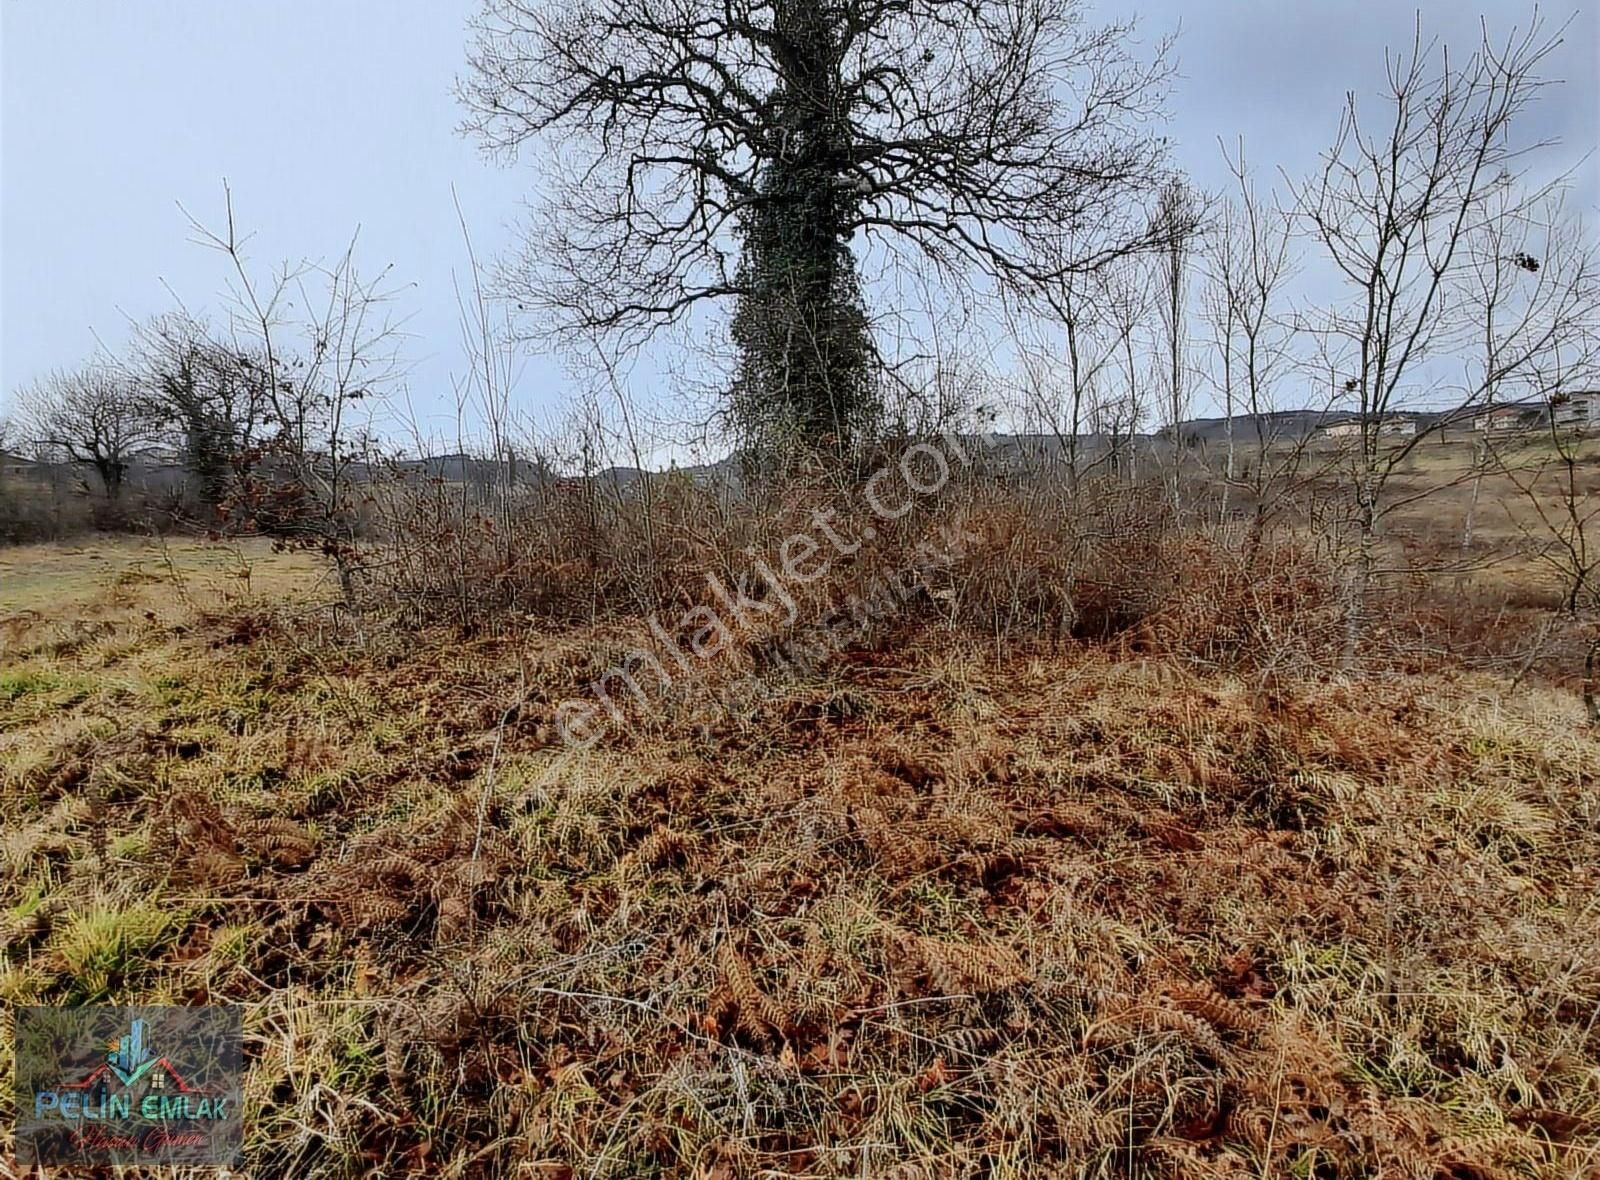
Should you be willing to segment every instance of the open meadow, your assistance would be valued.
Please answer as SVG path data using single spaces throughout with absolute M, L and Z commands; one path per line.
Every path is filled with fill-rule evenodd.
M 0 655 L 0 1008 L 99 1002 L 243 1005 L 246 1040 L 247 1173 L 262 1176 L 1550 1176 L 1594 1175 L 1600 1151 L 1600 753 L 1571 689 L 1462 671 L 1262 679 L 1181 659 L 1132 632 L 1097 641 L 986 643 L 980 635 L 909 615 L 812 671 L 773 673 L 713 721 L 667 703 L 583 749 L 559 740 L 550 713 L 628 650 L 633 623 L 518 627 L 490 636 L 356 624 L 334 609 L 317 560 L 264 546 L 92 540 L 4 551 Z
M 0 4 L 6 167 L 0 450 L 0 1180 L 1600 1180 L 1600 261 L 1596 13 L 1542 12 L 1535 0 L 1303 3 L 1077 0 L 166 0 L 161 4 Z

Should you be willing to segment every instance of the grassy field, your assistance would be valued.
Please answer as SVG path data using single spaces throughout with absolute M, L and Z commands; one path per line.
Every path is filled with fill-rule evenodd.
M 1264 683 L 1151 658 L 1125 645 L 975 646 L 950 633 L 909 629 L 708 718 L 692 700 L 668 700 L 588 751 L 555 740 L 551 711 L 619 658 L 636 636 L 621 624 L 474 639 L 341 625 L 311 558 L 224 547 L 121 542 L 0 552 L 0 1007 L 118 1001 L 244 1005 L 250 1176 L 1296 1176 L 1589 1177 L 1600 1169 L 1600 756 L 1574 693 L 1459 674 Z
M 322 566 L 303 553 L 274 552 L 270 542 L 256 537 L 226 544 L 125 537 L 92 536 L 75 542 L 0 547 L 0 617 L 35 612 L 61 619 L 130 606 L 158 610 L 199 606 L 215 609 L 258 599 L 277 602 L 318 593 L 322 579 Z M 161 593 L 141 593 L 139 587 L 162 586 Z
M 1563 472 L 1556 449 L 1541 435 L 1499 439 L 1495 457 L 1487 457 L 1478 436 L 1453 433 L 1443 438 L 1427 437 L 1396 462 L 1385 489 L 1386 510 L 1381 528 L 1385 566 L 1393 570 L 1461 570 L 1461 586 L 1513 592 L 1520 600 L 1543 603 L 1556 601 L 1560 578 L 1536 556 L 1555 540 L 1550 527 L 1563 525 Z M 1353 464 L 1347 448 L 1319 440 L 1299 459 L 1297 499 L 1304 506 L 1320 497 L 1326 502 L 1343 502 Z M 1591 442 L 1578 448 L 1577 490 L 1582 512 L 1593 511 L 1582 499 L 1600 493 L 1600 454 Z M 1197 460 L 1194 477 L 1200 486 L 1214 485 L 1224 459 L 1214 445 Z M 1242 466 L 1259 461 L 1255 447 L 1240 443 L 1235 461 Z M 1269 464 L 1286 464 L 1292 447 L 1282 442 L 1269 451 Z M 1304 540 L 1315 540 L 1317 532 L 1301 511 L 1295 523 Z M 1248 511 L 1248 503 L 1235 495 L 1235 511 Z

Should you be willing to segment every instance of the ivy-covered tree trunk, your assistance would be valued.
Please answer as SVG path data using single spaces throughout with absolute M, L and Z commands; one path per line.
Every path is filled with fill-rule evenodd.
M 767 454 L 803 446 L 844 454 L 873 425 L 878 407 L 871 340 L 849 238 L 860 195 L 849 174 L 851 137 L 839 85 L 840 16 L 820 0 L 783 0 L 775 11 L 774 32 L 787 73 L 772 99 L 774 115 L 768 161 L 757 180 L 757 196 L 741 219 L 740 295 L 731 330 L 741 356 L 732 396 L 735 423 L 754 452 Z

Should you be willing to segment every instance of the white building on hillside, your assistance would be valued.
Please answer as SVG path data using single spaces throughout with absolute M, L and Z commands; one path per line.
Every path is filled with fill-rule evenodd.
M 1584 391 L 1559 396 L 1551 401 L 1551 412 L 1554 423 L 1558 426 L 1590 428 L 1600 426 L 1600 391 Z
M 1600 391 L 1582 391 L 1569 394 L 1560 394 L 1548 401 L 1536 400 L 1487 407 L 1474 418 L 1473 427 L 1478 433 L 1491 434 L 1523 433 L 1547 428 L 1551 424 L 1563 428 L 1589 430 L 1600 428 Z
M 1414 437 L 1417 432 L 1417 422 L 1410 418 L 1392 418 L 1381 422 L 1377 434 L 1381 437 Z M 1360 437 L 1362 433 L 1362 423 L 1359 418 L 1347 421 L 1335 423 L 1325 427 L 1322 432 L 1324 438 L 1336 440 Z

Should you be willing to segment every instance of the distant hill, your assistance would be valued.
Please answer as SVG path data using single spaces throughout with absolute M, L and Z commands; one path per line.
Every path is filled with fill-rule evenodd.
M 1353 417 L 1350 413 L 1323 410 L 1298 409 L 1265 413 L 1260 415 L 1241 414 L 1233 417 L 1233 433 L 1236 440 L 1254 439 L 1259 434 L 1272 438 L 1301 438 L 1329 424 Z M 1207 442 L 1225 442 L 1228 432 L 1228 420 L 1225 416 L 1189 419 L 1181 423 L 1179 429 L 1180 437 Z
M 465 451 L 439 455 L 397 459 L 375 464 L 354 462 L 345 469 L 350 479 L 361 481 L 392 473 L 438 479 L 451 483 L 489 484 L 504 477 L 503 468 L 495 461 Z M 1298 409 L 1251 415 L 1235 415 L 1232 425 L 1234 439 L 1248 443 L 1261 433 L 1275 439 L 1300 439 L 1322 428 L 1357 418 L 1351 411 Z M 1039 432 L 986 435 L 985 447 L 989 462 L 1003 467 L 1065 461 L 1068 445 L 1067 436 Z M 130 464 L 129 481 L 132 485 L 165 486 L 184 479 L 181 454 L 137 455 Z M 736 491 L 742 483 L 737 457 L 730 456 L 714 462 L 652 471 L 657 477 L 675 474 L 703 486 L 717 485 Z M 1200 417 L 1183 421 L 1176 432 L 1186 445 L 1213 446 L 1226 442 L 1229 426 L 1226 417 Z M 619 491 L 633 490 L 647 473 L 630 465 L 615 465 L 593 475 L 595 482 Z M 533 457 L 517 459 L 516 482 L 528 486 L 548 481 L 584 478 L 555 472 Z M 42 476 L 72 470 L 73 464 L 38 461 L 6 452 L 0 455 L 0 467 L 15 473 L 27 470 Z M 1389 418 L 1416 421 L 1420 430 L 1436 425 L 1445 418 L 1469 419 L 1471 414 L 1459 411 L 1395 411 Z M 1170 432 L 1164 430 L 1123 436 L 1118 441 L 1149 454 L 1169 446 Z M 1092 457 L 1112 446 L 1113 436 L 1085 432 L 1076 438 L 1079 457 Z M 979 435 L 960 435 L 977 444 Z

